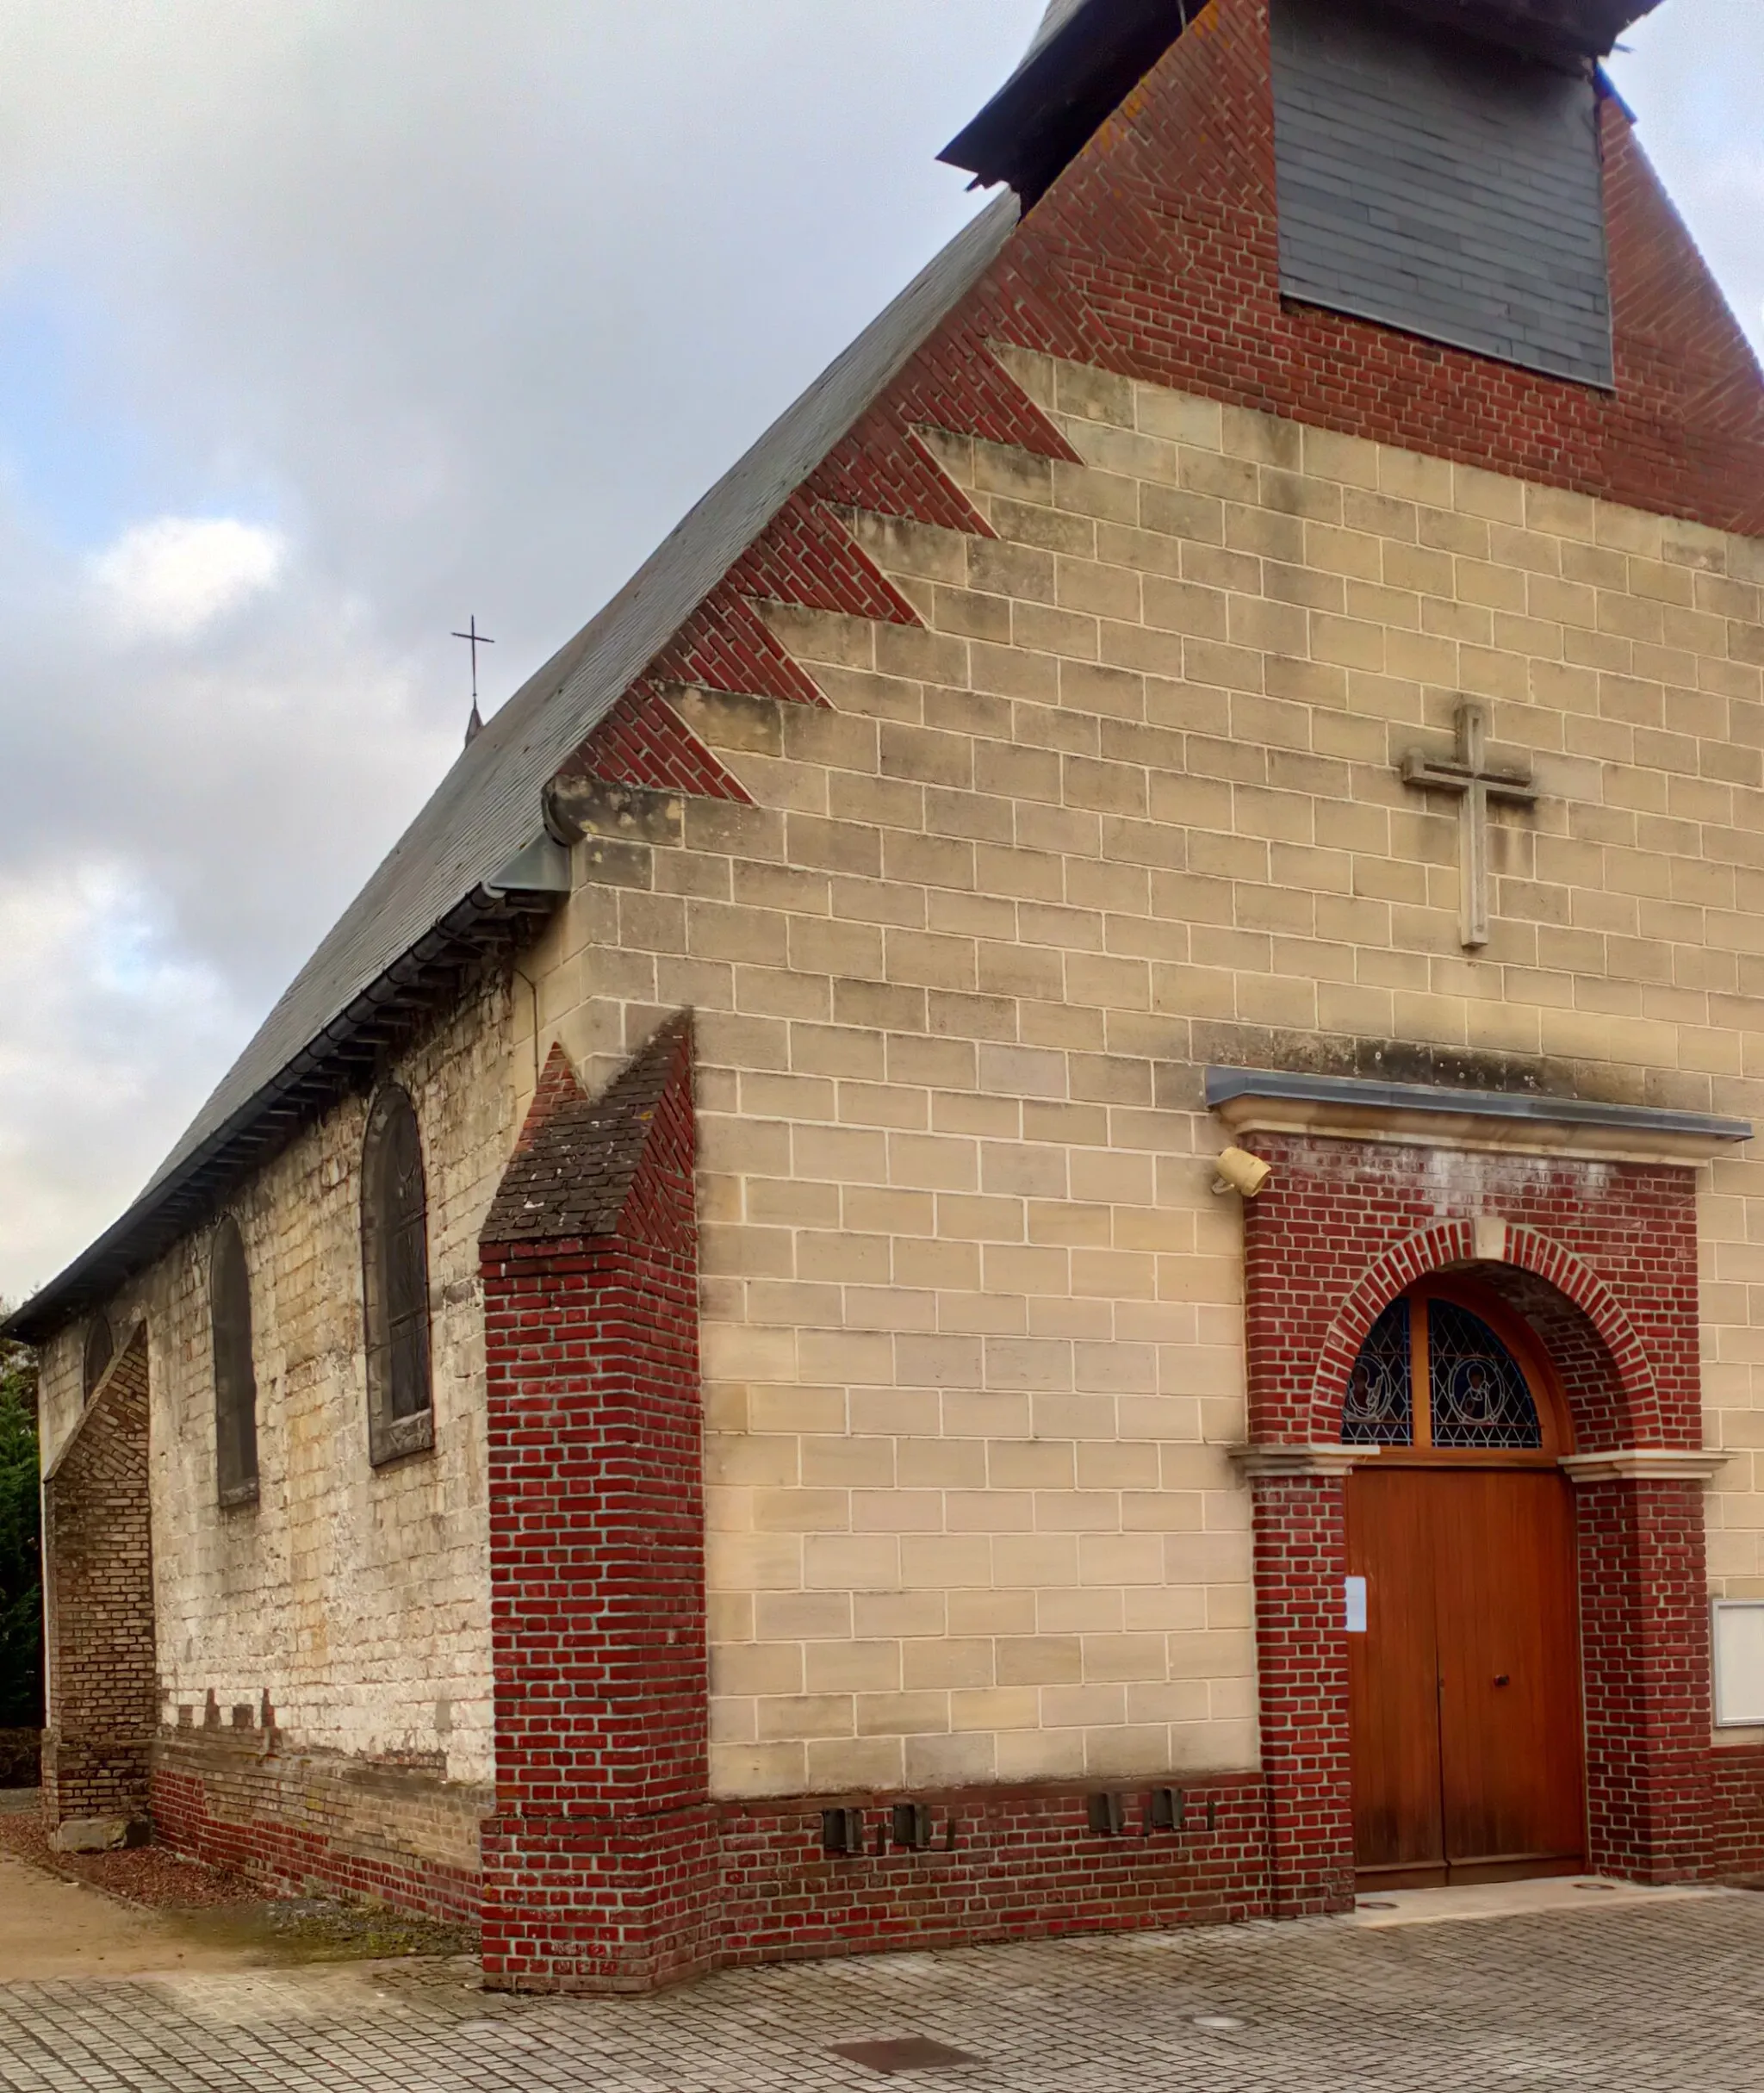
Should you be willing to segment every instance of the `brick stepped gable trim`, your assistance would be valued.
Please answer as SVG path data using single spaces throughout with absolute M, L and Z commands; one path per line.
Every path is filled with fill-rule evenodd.
M 946 328 L 924 346 L 730 569 L 723 582 L 635 683 L 565 769 L 565 774 L 746 804 L 750 797 L 735 777 L 686 728 L 668 702 L 668 691 L 679 686 L 821 706 L 819 689 L 770 630 L 761 606 L 769 603 L 913 626 L 922 621 L 853 537 L 838 511 L 858 510 L 991 537 L 991 528 L 938 464 L 917 432 L 927 425 L 1073 462 L 1077 454 L 975 334 Z
M 991 536 L 986 525 L 936 465 L 916 431 L 931 426 L 1070 460 L 1071 450 L 988 351 L 992 341 L 1448 460 L 1742 533 L 1764 536 L 1764 382 L 1749 347 L 1613 96 L 1601 100 L 1615 351 L 1614 393 L 1561 381 L 1281 297 L 1268 0 L 1213 0 L 1025 219 L 982 283 L 816 471 L 588 741 L 569 769 L 607 781 L 748 802 L 740 783 L 683 725 L 666 700 L 670 684 L 819 705 L 817 687 L 770 631 L 758 606 L 770 601 L 896 622 L 917 622 L 834 513 L 841 506 Z
M 1606 394 L 1281 298 L 1268 0 L 1214 0 L 1049 189 L 950 324 L 1002 342 L 1238 406 L 1742 534 L 1764 536 L 1764 380 L 1748 343 L 1613 96 L 1601 101 L 1617 386 Z

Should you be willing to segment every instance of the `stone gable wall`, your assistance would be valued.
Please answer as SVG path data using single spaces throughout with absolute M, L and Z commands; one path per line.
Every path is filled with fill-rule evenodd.
M 1245 1437 L 1240 1218 L 1209 1189 L 1221 1131 L 1202 1109 L 1201 1070 L 1212 1060 L 1476 1082 L 1754 1115 L 1764 880 L 1764 549 L 1758 543 L 1013 351 L 1008 366 L 1078 453 L 1078 463 L 969 438 L 926 438 L 995 537 L 853 514 L 856 538 L 924 625 L 773 607 L 770 629 L 814 679 L 825 706 L 675 690 L 670 705 L 755 804 L 641 796 L 580 848 L 583 886 L 540 953 L 539 1029 L 603 1081 L 666 1011 L 698 1011 L 716 1790 L 729 1796 L 1229 1770 L 1257 1761 L 1249 1502 L 1225 1451 Z M 1708 1434 L 1738 1450 L 1711 1512 L 1712 1573 L 1724 1591 L 1764 1591 L 1749 1293 L 1758 1169 L 1737 1157 L 1700 1178 Z M 1475 958 L 1459 946 L 1457 810 L 1401 783 L 1406 748 L 1445 749 L 1463 696 L 1488 705 L 1495 752 L 1531 757 L 1544 797 L 1536 814 L 1496 816 L 1494 937 Z

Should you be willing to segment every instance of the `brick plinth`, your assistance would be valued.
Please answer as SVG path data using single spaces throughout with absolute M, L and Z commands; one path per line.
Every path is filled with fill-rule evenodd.
M 171 1848 L 285 1892 L 329 1891 L 456 1923 L 476 1926 L 481 1889 L 476 1861 L 480 1821 L 490 1798 L 481 1790 L 450 1787 L 433 1773 L 265 1750 L 260 1743 L 213 1740 L 174 1730 L 164 1733 L 155 1748 L 151 1794 L 155 1836 Z
M 938 1948 L 1006 1940 L 1242 1920 L 1268 1916 L 1264 1784 L 1258 1774 L 1200 1777 L 1181 1786 L 1180 1827 L 1152 1829 L 1146 1822 L 1151 1795 L 1136 1783 L 1121 1789 L 1123 1829 L 1118 1836 L 1098 1833 L 1090 1823 L 1091 1790 L 1063 1786 L 959 1791 L 913 1798 L 930 1811 L 931 1847 L 922 1851 L 904 1848 L 895 1841 L 890 1798 L 846 1796 L 719 1805 L 723 1890 L 716 1959 L 727 1966 L 903 1947 Z M 837 1806 L 854 1807 L 863 1818 L 863 1854 L 832 1857 L 823 1850 L 823 1810 Z
M 149 1473 L 149 1364 L 147 1332 L 143 1326 L 114 1361 L 93 1394 L 74 1433 L 45 1477 L 43 1488 L 47 1724 L 43 1744 L 44 1798 L 52 1825 L 93 1818 L 147 1820 L 149 1760 L 158 1714 Z
M 707 1780 L 707 1683 L 691 1034 L 684 1021 L 664 1028 L 601 1100 L 586 1099 L 561 1054 L 555 1056 L 483 1233 L 496 1748 L 496 1807 L 484 1839 L 484 1974 L 491 1987 L 543 1992 L 643 1991 L 704 1966 L 716 1869 Z
M 1705 1872 L 1717 1879 L 1764 1879 L 1764 1747 L 1755 1745 L 1717 1747 L 1709 1755 L 1708 1775 L 1711 1815 Z

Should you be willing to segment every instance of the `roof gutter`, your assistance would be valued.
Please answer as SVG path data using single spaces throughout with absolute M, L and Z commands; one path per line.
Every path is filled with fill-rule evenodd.
M 315 1038 L 173 1170 L 152 1183 L 121 1218 L 51 1283 L 28 1300 L 0 1329 L 0 1336 L 37 1345 L 98 1306 L 212 1214 L 231 1188 L 338 1099 L 371 1080 L 387 1049 L 408 1034 L 413 1022 L 455 995 L 469 972 L 524 943 L 572 891 L 569 852 L 543 835 L 519 854 L 494 880 L 479 885 L 330 1021 Z

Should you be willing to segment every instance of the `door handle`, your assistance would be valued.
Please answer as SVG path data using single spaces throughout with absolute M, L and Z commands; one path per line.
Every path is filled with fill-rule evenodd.
M 1511 1684 L 1510 1674 L 1502 1674 L 1495 1676 L 1494 1683 L 1496 1687 L 1506 1687 Z

